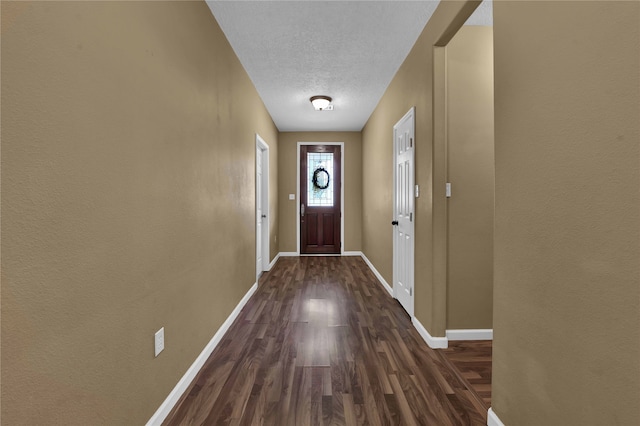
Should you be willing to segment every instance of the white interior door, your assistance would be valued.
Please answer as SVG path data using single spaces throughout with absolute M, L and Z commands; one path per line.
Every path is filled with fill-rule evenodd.
M 393 228 L 393 284 L 394 296 L 401 304 L 410 316 L 414 316 L 414 208 L 415 204 L 414 185 L 414 109 L 412 108 L 394 127 L 394 218 L 392 222 Z
M 263 220 L 262 191 L 262 149 L 258 146 L 256 149 L 256 266 L 257 276 L 259 276 L 262 271 L 263 260 L 262 259 L 262 226 Z
M 268 145 L 256 134 L 256 277 L 259 277 L 263 271 L 268 270 L 269 260 L 269 229 L 268 212 L 269 208 L 268 197 L 268 181 L 269 177 L 268 166 L 269 157 L 268 156 Z

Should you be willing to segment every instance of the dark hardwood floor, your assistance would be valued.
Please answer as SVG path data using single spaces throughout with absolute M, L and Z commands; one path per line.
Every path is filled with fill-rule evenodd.
M 458 370 L 444 352 L 430 349 L 412 326 L 409 317 L 396 301 L 389 296 L 360 257 L 302 257 L 298 258 L 281 258 L 273 269 L 261 278 L 259 287 L 194 381 L 165 421 L 167 425 L 373 425 L 486 425 L 487 404 L 469 387 L 471 376 Z
M 492 341 L 449 341 L 449 347 L 442 351 L 453 365 L 451 368 L 459 373 L 458 378 L 463 382 L 467 382 L 469 388 L 474 390 L 477 395 L 481 398 L 487 409 L 491 406 L 491 379 L 492 357 Z

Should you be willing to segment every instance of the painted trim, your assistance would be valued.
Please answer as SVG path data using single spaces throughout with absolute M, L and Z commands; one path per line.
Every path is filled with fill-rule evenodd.
M 270 271 L 275 265 L 281 256 L 281 253 L 278 253 L 274 258 L 269 264 L 267 268 L 268 268 L 267 271 Z
M 296 252 L 280 252 L 275 258 L 284 257 L 291 257 L 304 256 L 308 257 L 315 256 L 335 256 L 339 254 L 305 254 L 301 255 Z M 358 251 L 347 251 L 340 254 L 343 256 L 363 256 L 362 252 Z M 275 263 L 276 259 L 273 260 L 270 266 L 271 268 Z
M 389 294 L 392 298 L 393 296 L 393 290 L 392 288 L 386 281 L 383 277 L 377 270 L 363 252 L 362 255 L 361 253 L 362 258 L 374 274 L 379 281 L 383 286 Z
M 146 424 L 148 426 L 153 426 L 160 425 L 166 418 L 197 375 L 211 354 L 215 349 L 240 313 L 242 309 L 258 288 L 258 284 L 254 283 L 225 321 L 219 328 L 210 341 L 186 372 Z
M 451 341 L 468 340 L 493 340 L 493 329 L 458 329 L 454 330 L 446 330 L 446 335 L 447 339 Z
M 259 266 L 256 257 L 256 281 L 260 277 L 263 272 L 270 270 L 269 262 L 270 254 L 270 216 L 269 193 L 269 175 L 270 169 L 269 165 L 270 157 L 269 146 L 257 132 L 255 135 L 256 155 L 256 192 L 256 209 L 256 255 L 258 250 L 258 240 L 262 246 L 260 250 L 262 253 L 262 264 Z M 261 156 L 262 166 L 262 181 L 258 181 L 257 168 L 258 156 Z M 263 204 L 262 214 L 265 215 L 265 218 L 258 217 L 258 204 Z M 259 220 L 262 224 L 261 228 L 262 234 L 258 239 L 257 224 Z M 261 189 L 262 200 L 257 200 L 257 192 L 258 185 Z M 263 202 L 266 198 L 266 210 Z
M 299 253 L 295 252 L 280 252 L 279 255 L 281 257 L 295 257 L 299 256 Z
M 297 199 L 296 210 L 296 232 L 297 256 L 300 252 L 300 221 L 298 217 L 300 209 L 300 147 L 303 145 L 325 145 L 340 146 L 341 158 L 341 237 L 341 254 L 344 254 L 344 248 L 346 245 L 344 238 L 344 218 L 345 216 L 344 211 L 345 207 L 344 203 L 345 183 L 344 168 L 345 155 L 344 142 L 303 142 L 297 141 L 296 170 L 296 195 Z
M 487 426 L 505 426 L 505 425 L 499 418 L 491 406 L 488 411 L 487 420 Z
M 444 349 L 448 347 L 448 339 L 445 337 L 433 337 L 420 322 L 416 317 L 412 317 L 412 322 L 414 326 L 420 335 L 430 348 L 435 349 Z

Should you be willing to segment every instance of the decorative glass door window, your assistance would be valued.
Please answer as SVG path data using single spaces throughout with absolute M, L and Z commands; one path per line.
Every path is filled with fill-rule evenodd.
M 333 153 L 325 153 L 307 152 L 307 206 L 324 206 L 331 207 L 334 203 L 333 178 Z

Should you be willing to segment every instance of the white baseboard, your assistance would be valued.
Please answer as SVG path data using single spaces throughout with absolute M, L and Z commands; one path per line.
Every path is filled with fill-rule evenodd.
M 280 252 L 277 257 L 295 257 L 300 256 L 300 254 L 296 252 Z M 341 254 L 343 256 L 362 256 L 362 252 L 360 251 L 346 251 Z M 303 255 L 306 256 L 335 256 L 335 254 L 330 254 L 328 255 L 324 254 L 320 254 L 316 255 L 310 254 L 312 255 Z
M 258 285 L 255 282 L 218 330 L 213 337 L 176 385 L 165 400 L 149 420 L 146 425 L 151 426 L 161 425 L 180 398 L 188 388 L 191 383 L 203 366 L 206 361 L 214 350 L 248 301 L 257 289 Z
M 278 253 L 270 263 L 268 266 L 267 272 L 268 271 L 270 271 L 279 259 L 281 257 L 281 253 Z
M 505 425 L 499 418 L 492 408 L 489 408 L 488 412 L 487 421 L 487 426 L 505 426 Z
M 445 337 L 433 337 L 420 322 L 416 317 L 412 317 L 412 322 L 414 326 L 423 339 L 431 349 L 443 349 L 448 347 L 448 339 Z
M 281 257 L 295 257 L 299 256 L 299 253 L 295 252 L 280 252 L 279 255 Z
M 393 297 L 393 290 L 392 288 L 386 281 L 369 260 L 363 252 L 361 255 L 362 258 L 369 267 L 379 281 L 391 296 Z
M 446 330 L 446 335 L 447 339 L 451 341 L 468 340 L 493 340 L 493 329 L 457 329 L 455 330 Z

